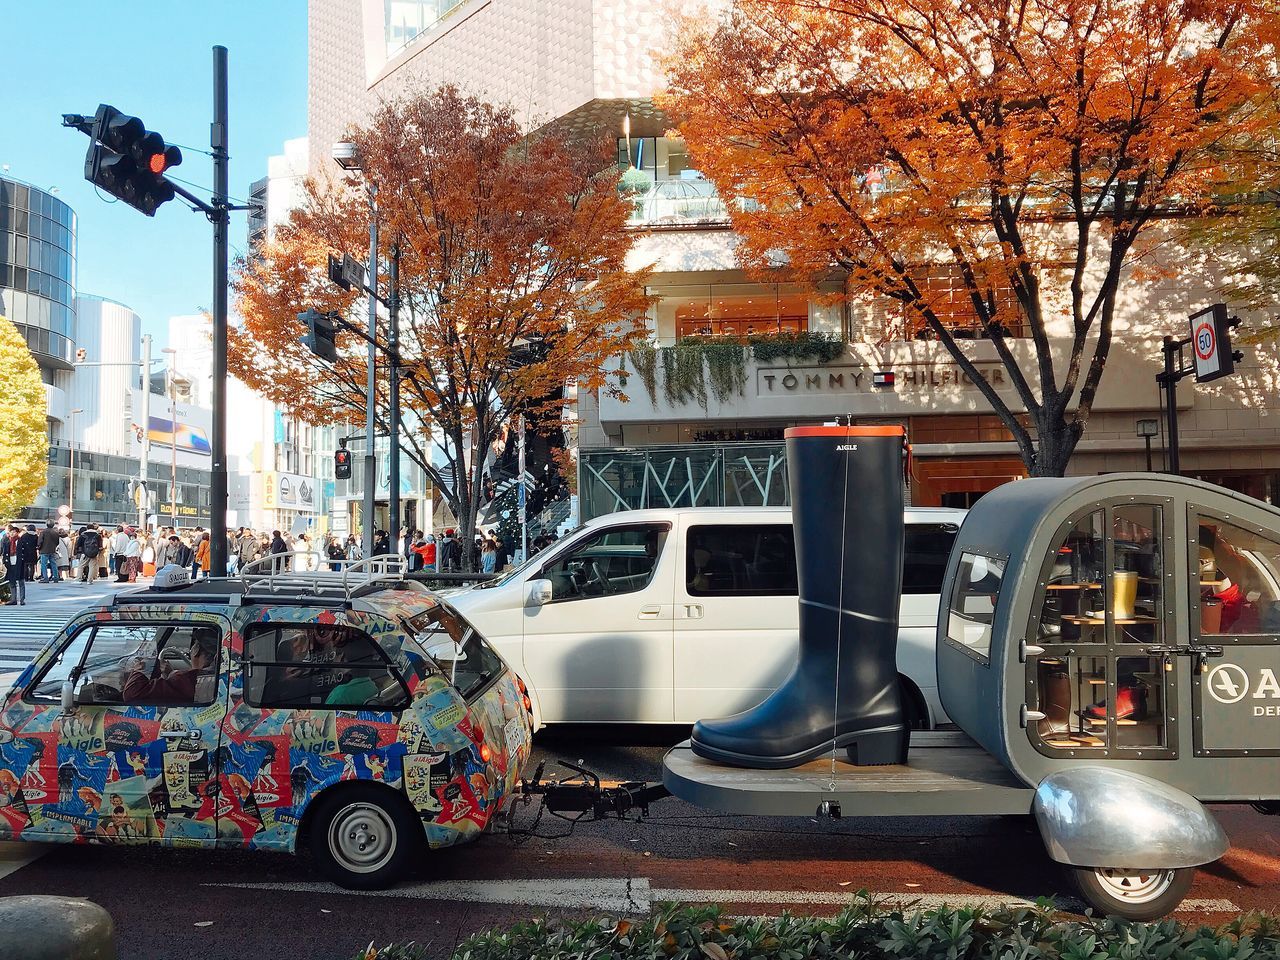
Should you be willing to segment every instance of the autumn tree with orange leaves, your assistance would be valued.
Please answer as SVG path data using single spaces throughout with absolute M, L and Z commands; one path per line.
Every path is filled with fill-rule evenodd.
M 1229 157 L 1220 148 L 1229 138 L 1265 140 L 1264 115 L 1250 107 L 1275 82 L 1277 10 L 1273 0 L 738 0 L 718 19 L 687 17 L 678 27 L 679 41 L 666 63 L 670 90 L 659 102 L 675 117 L 697 165 L 734 204 L 744 264 L 764 270 L 784 256 L 798 276 L 820 277 L 836 265 L 848 272 L 850 294 L 896 302 L 908 336 L 917 327 L 942 344 L 1012 433 L 1031 475 L 1062 475 L 1088 421 L 1113 341 L 1117 301 L 1156 224 L 1204 209 Z M 989 341 L 1018 400 L 1002 397 L 971 359 L 978 343 L 956 337 L 939 304 L 959 288 L 980 338 Z M 929 276 L 949 277 L 950 289 L 939 295 Z
M 403 366 L 402 407 L 422 424 L 400 437 L 404 451 L 426 472 L 459 519 L 462 541 L 470 544 L 482 498 L 482 458 L 513 416 L 523 413 L 538 419 L 559 415 L 561 387 L 573 380 L 584 390 L 617 390 L 617 359 L 639 334 L 646 303 L 645 275 L 626 270 L 628 208 L 618 194 L 616 170 L 601 145 L 577 142 L 550 128 L 526 136 L 511 112 L 444 87 L 383 105 L 367 126 L 349 132 L 359 151 L 363 175 L 334 184 L 308 182 L 305 201 L 258 254 L 241 263 L 235 283 L 242 324 L 230 332 L 229 367 L 239 379 L 309 423 L 365 418 L 365 343 L 347 331 L 339 336 L 339 363 L 321 363 L 298 341 L 304 331 L 296 316 L 307 309 L 350 311 L 357 327 L 366 324 L 362 294 L 344 292 L 326 279 L 329 253 L 367 249 L 369 205 L 365 184 L 375 186 L 384 270 L 393 244 L 400 246 L 400 350 Z M 377 420 L 385 430 L 387 377 L 380 371 Z M 378 338 L 386 343 L 385 315 Z

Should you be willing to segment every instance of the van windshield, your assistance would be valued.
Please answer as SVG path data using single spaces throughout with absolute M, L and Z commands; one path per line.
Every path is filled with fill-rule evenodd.
M 479 590 L 488 589 L 503 585 L 517 579 L 536 565 L 546 561 L 550 547 L 540 552 L 535 553 L 518 565 L 512 568 L 496 578 L 475 584 L 472 589 Z M 562 536 L 553 546 L 561 547 L 575 536 L 584 527 L 580 526 Z

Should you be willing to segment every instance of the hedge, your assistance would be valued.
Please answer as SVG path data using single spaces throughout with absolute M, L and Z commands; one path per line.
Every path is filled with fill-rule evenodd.
M 1013 960 L 1273 960 L 1280 957 L 1280 916 L 1247 914 L 1220 926 L 1190 926 L 1171 920 L 1142 924 L 1084 914 L 1083 919 L 1055 913 L 1051 900 L 1033 906 L 999 910 L 886 908 L 864 893 L 834 918 L 785 915 L 769 918 L 733 918 L 718 907 L 661 906 L 648 919 L 588 920 L 540 919 L 474 935 L 454 949 L 452 960 L 807 960 L 812 957 L 848 960 Z M 355 960 L 422 960 L 434 954 L 424 945 L 411 943 L 367 948 Z

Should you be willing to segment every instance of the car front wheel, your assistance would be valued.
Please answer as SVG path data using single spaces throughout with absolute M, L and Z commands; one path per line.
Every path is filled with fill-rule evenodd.
M 1149 921 L 1164 917 L 1177 908 L 1191 887 L 1195 872 L 1195 868 L 1155 869 L 1093 868 L 1075 867 L 1070 869 L 1076 886 L 1087 903 L 1101 913 L 1135 921 Z
M 319 798 L 310 834 L 311 851 L 322 870 L 333 882 L 349 889 L 373 890 L 386 888 L 401 877 L 422 841 L 422 827 L 406 802 L 380 788 L 367 784 L 350 784 Z

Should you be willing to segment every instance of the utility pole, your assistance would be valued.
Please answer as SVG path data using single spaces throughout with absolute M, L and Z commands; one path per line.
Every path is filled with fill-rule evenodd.
M 389 273 L 389 344 L 388 353 L 390 364 L 389 397 L 389 430 L 390 438 L 389 461 L 389 510 L 392 526 L 389 532 L 392 544 L 397 544 L 401 525 L 400 480 L 400 427 L 401 423 L 399 390 L 400 384 L 399 355 L 399 271 L 400 249 L 398 241 L 392 245 Z M 402 545 L 399 551 L 402 556 L 405 552 Z
M 1177 476 L 1180 472 L 1180 459 L 1177 402 L 1177 382 L 1192 371 L 1184 368 L 1181 353 L 1183 347 L 1190 342 L 1189 338 L 1180 340 L 1166 334 L 1162 342 L 1164 370 L 1157 378 L 1164 393 L 1164 403 L 1166 419 L 1167 472 Z
M 150 412 L 150 382 L 152 337 L 148 333 L 142 337 L 141 388 L 142 388 L 139 413 L 140 425 L 139 486 L 138 501 L 139 519 L 138 528 L 141 533 L 146 531 L 149 506 L 149 484 Z
M 363 508 L 364 518 L 362 536 L 364 557 L 372 557 L 375 517 L 376 473 L 376 366 L 378 250 L 378 234 L 376 192 L 376 185 L 368 183 L 368 191 L 370 208 L 369 241 L 368 332 L 366 402 L 366 448 L 364 458 L 364 487 Z
M 210 138 L 214 172 L 211 220 L 214 226 L 213 263 L 213 341 L 212 430 L 210 568 L 214 576 L 225 577 L 228 571 L 226 516 L 228 501 L 226 425 L 228 242 L 229 211 L 228 74 L 227 48 L 219 45 L 213 47 L 213 101 L 214 115 Z

